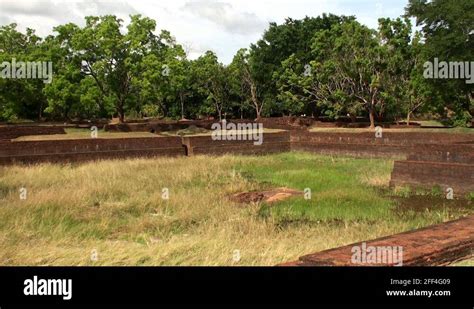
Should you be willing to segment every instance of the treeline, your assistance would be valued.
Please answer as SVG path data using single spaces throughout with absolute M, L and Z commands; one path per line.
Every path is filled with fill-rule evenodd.
M 296 20 L 289 18 L 281 25 L 271 23 L 261 39 L 247 49 L 239 50 L 230 65 L 223 65 L 211 50 L 195 60 L 188 59 L 185 51 L 167 30 L 156 34 L 156 21 L 139 15 L 132 16 L 126 30 L 123 21 L 114 16 L 86 17 L 86 26 L 80 27 L 71 23 L 54 27 L 54 34 L 44 38 L 39 38 L 31 28 L 21 34 L 13 24 L 0 27 L 0 62 L 23 61 L 52 61 L 54 74 L 51 84 L 46 84 L 41 80 L 13 79 L 0 79 L 0 122 L 21 119 L 45 119 L 52 120 L 109 118 L 115 116 L 121 119 L 142 117 L 199 118 L 212 116 L 218 118 L 252 118 L 264 116 L 296 115 L 323 116 L 332 119 L 349 116 L 354 119 L 361 116 L 369 118 L 372 124 L 376 121 L 407 120 L 418 114 L 429 114 L 456 125 L 466 125 L 474 114 L 473 84 L 469 84 L 463 79 L 427 79 L 424 75 L 424 63 L 436 58 L 448 61 L 474 61 L 474 2 L 470 0 L 410 0 L 406 16 L 396 19 L 382 18 L 376 31 L 361 24 L 353 17 L 326 15 Z M 409 18 L 415 16 L 420 30 L 415 32 Z

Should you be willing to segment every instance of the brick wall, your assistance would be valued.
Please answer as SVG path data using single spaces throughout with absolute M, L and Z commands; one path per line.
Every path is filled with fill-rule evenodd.
M 70 162 L 116 158 L 164 156 L 179 156 L 203 154 L 218 155 L 227 153 L 238 154 L 266 154 L 290 151 L 290 134 L 286 132 L 264 133 L 262 145 L 255 145 L 253 140 L 226 140 L 222 141 L 212 140 L 211 136 L 173 137 L 160 137 L 97 139 L 58 140 L 32 141 L 18 141 L 0 142 L 0 164 L 50 162 Z
M 474 140 L 474 135 L 466 134 L 436 133 L 432 133 L 414 132 L 410 133 L 400 132 L 384 132 L 381 138 L 376 138 L 374 133 L 369 132 L 359 133 L 339 133 L 321 132 L 291 131 L 291 146 L 292 150 L 301 150 L 324 154 L 360 156 L 370 156 L 381 157 L 389 156 L 393 157 L 406 156 L 412 153 L 428 149 L 431 151 L 439 150 L 443 151 L 442 146 L 449 145 L 450 149 L 454 151 L 459 151 L 459 149 L 466 149 Z
M 465 144 L 457 143 L 452 144 L 440 142 L 440 144 L 427 144 L 419 145 L 416 150 L 408 154 L 406 161 L 395 161 L 393 170 L 391 176 L 390 186 L 402 186 L 419 187 L 429 189 L 435 186 L 440 186 L 444 191 L 448 188 L 452 188 L 455 195 L 462 195 L 470 192 L 474 192 L 474 145 L 469 143 Z
M 456 163 L 448 163 L 428 161 L 395 161 L 390 183 L 390 187 L 399 186 L 419 187 L 429 189 L 438 186 L 445 190 L 452 187 L 455 195 L 460 195 L 474 191 L 474 164 Z
M 0 140 L 7 140 L 14 139 L 21 136 L 36 135 L 65 134 L 64 128 L 60 126 L 37 126 L 39 125 L 29 126 L 22 125 L 20 126 L 7 125 L 5 126 L 0 126 Z
M 217 140 L 212 140 L 212 136 L 199 136 L 183 137 L 183 144 L 186 145 L 188 155 L 209 154 L 215 155 L 228 153 L 239 154 L 262 154 L 260 155 L 283 152 L 287 152 L 291 150 L 290 143 L 290 137 L 289 132 L 285 131 L 284 132 L 268 133 L 263 134 L 263 141 L 261 145 L 255 145 L 253 140 L 225 140 L 221 141 Z
M 185 150 L 182 145 L 180 137 L 152 137 L 148 138 L 138 138 L 90 139 L 30 141 L 16 141 L 0 144 L 0 164 L 9 164 L 15 162 L 33 163 L 46 161 L 53 162 L 83 161 L 88 160 L 115 158 L 161 156 L 185 156 Z
M 403 145 L 429 144 L 450 143 L 474 143 L 474 135 L 472 134 L 435 133 L 419 132 L 383 132 L 382 138 L 376 138 L 374 132 L 348 133 L 316 132 L 300 131 L 294 131 L 291 135 L 291 142 L 327 143 L 372 144 Z

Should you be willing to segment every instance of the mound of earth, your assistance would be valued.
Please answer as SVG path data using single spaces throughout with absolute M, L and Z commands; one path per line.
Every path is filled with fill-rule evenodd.
M 276 202 L 295 196 L 304 194 L 300 191 L 284 187 L 279 188 L 263 191 L 258 191 L 246 192 L 234 194 L 230 197 L 231 200 L 238 203 L 243 203 L 247 204 L 252 203 L 261 203 L 259 202 L 272 203 Z
M 186 128 L 187 129 L 182 129 L 178 131 L 177 130 L 177 135 L 181 135 L 179 136 L 186 135 L 190 135 L 210 132 L 204 128 L 198 127 L 195 125 L 191 125 Z

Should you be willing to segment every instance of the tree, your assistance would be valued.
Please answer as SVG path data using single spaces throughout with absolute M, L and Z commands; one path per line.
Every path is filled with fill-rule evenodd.
M 33 119 L 41 119 L 46 100 L 42 92 L 45 85 L 43 81 L 38 79 L 2 79 L 0 81 L 0 120 Z M 17 24 L 12 24 L 0 27 L 0 63 L 6 62 L 12 63 L 14 58 L 16 62 L 39 61 L 49 61 L 48 56 L 43 47 L 43 40 L 35 34 L 33 29 L 26 29 L 26 33 L 22 33 L 16 30 Z
M 474 48 L 474 2 L 470 0 L 433 0 L 428 2 L 427 0 L 410 0 L 406 10 L 408 16 L 416 17 L 417 26 L 421 26 L 422 31 L 425 41 L 425 51 L 429 59 L 439 58 L 445 61 L 472 61 Z M 437 88 L 443 89 L 444 102 L 449 102 L 448 107 L 456 111 L 460 120 L 466 122 L 474 113 L 474 84 L 468 84 L 463 80 L 431 80 L 430 82 Z
M 47 98 L 47 107 L 45 111 L 54 118 L 64 119 L 79 118 L 91 118 L 97 115 L 100 108 L 96 102 L 88 101 L 87 104 L 81 99 L 86 93 L 93 92 L 91 88 L 96 87 L 94 83 L 87 82 L 87 78 L 80 72 L 81 62 L 81 58 L 75 55 L 72 46 L 72 38 L 80 30 L 77 25 L 71 23 L 53 28 L 57 35 L 47 37 L 44 44 L 54 64 L 55 73 L 51 83 L 45 86 L 43 92 Z M 87 84 L 88 87 L 80 87 Z
M 250 47 L 250 65 L 252 74 L 255 82 L 259 90 L 261 99 L 265 104 L 268 113 L 272 114 L 289 112 L 288 108 L 295 112 L 296 108 L 285 104 L 276 104 L 279 102 L 277 81 L 283 73 L 282 63 L 292 55 L 304 66 L 308 64 L 312 58 L 311 51 L 312 50 L 311 41 L 315 34 L 322 30 L 328 30 L 333 26 L 341 23 L 344 21 L 354 20 L 354 17 L 341 17 L 330 14 L 329 15 L 323 14 L 322 16 L 313 18 L 308 16 L 301 20 L 296 20 L 291 18 L 287 18 L 284 24 L 278 25 L 275 23 L 270 23 L 269 27 L 265 32 L 262 38 Z
M 168 80 L 167 87 L 170 93 L 168 97 L 174 102 L 179 102 L 180 118 L 185 120 L 185 103 L 187 98 L 191 93 L 190 85 L 191 77 L 190 71 L 191 67 L 189 62 L 186 58 L 186 55 L 181 45 L 173 45 L 173 48 L 168 48 L 168 52 L 166 56 L 164 67 L 169 69 L 169 74 L 166 76 Z
M 132 80 L 141 74 L 141 64 L 144 57 L 154 48 L 163 44 L 153 32 L 156 26 L 155 21 L 148 18 L 143 18 L 139 15 L 131 16 L 131 21 L 127 28 L 127 34 L 122 33 L 122 21 L 114 16 L 109 15 L 100 17 L 86 17 L 86 26 L 75 33 L 72 39 L 73 52 L 80 57 L 82 65 L 82 74 L 92 77 L 101 93 L 101 105 L 106 106 L 108 102 L 113 104 L 121 122 L 124 121 L 126 111 L 131 109 L 136 103 Z
M 204 55 L 200 57 L 193 62 L 193 71 L 195 75 L 196 89 L 199 93 L 205 97 L 204 103 L 200 110 L 200 111 L 206 113 L 210 111 L 209 106 L 210 104 L 218 116 L 219 120 L 222 120 L 222 116 L 228 107 L 228 102 L 230 91 L 230 84 L 227 69 L 222 64 L 218 62 L 217 56 L 212 51 L 207 51 Z
M 375 127 L 375 117 L 376 109 L 383 104 L 382 87 L 385 76 L 382 50 L 379 45 L 375 32 L 355 21 L 349 21 L 335 26 L 328 30 L 318 32 L 313 40 L 312 53 L 314 59 L 311 63 L 311 67 L 314 77 L 308 77 L 303 82 L 305 92 L 312 95 L 316 99 L 329 104 L 336 102 L 347 107 L 348 103 L 356 107 L 362 105 L 368 112 L 371 128 Z
M 181 118 L 184 118 L 184 103 L 187 95 L 189 95 L 188 84 L 189 75 L 187 71 L 189 66 L 183 48 L 179 45 L 176 42 L 167 31 L 163 31 L 160 35 L 160 41 L 164 45 L 157 45 L 145 56 L 144 56 L 140 66 L 140 72 L 133 80 L 134 87 L 138 90 L 140 106 L 147 104 L 158 105 L 163 115 L 168 117 L 170 110 L 177 108 L 176 102 L 179 102 L 181 109 Z
M 306 71 L 311 65 L 302 63 L 300 59 L 298 59 L 294 53 L 291 56 L 282 62 L 282 70 L 279 74 L 275 71 L 273 78 L 275 79 L 278 92 L 277 98 L 282 105 L 282 108 L 290 114 L 295 114 L 303 111 L 304 108 L 313 104 L 317 106 L 324 102 L 324 103 L 328 103 L 328 101 L 324 101 L 324 98 L 316 93 L 311 91 L 311 85 L 319 80 L 314 78 L 311 71 Z M 317 77 L 322 79 L 322 76 Z
M 230 75 L 234 77 L 234 82 L 239 86 L 234 88 L 239 91 L 239 96 L 242 102 L 248 102 L 245 98 L 249 98 L 255 111 L 256 118 L 260 120 L 262 111 L 264 105 L 264 101 L 259 99 L 259 95 L 258 88 L 250 63 L 252 60 L 249 53 L 247 49 L 240 49 L 234 57 L 232 62 L 229 66 Z
M 423 50 L 424 46 L 421 40 L 421 35 L 417 31 L 412 37 L 412 29 L 410 20 L 407 18 L 403 19 L 399 18 L 393 20 L 389 18 L 381 18 L 379 21 L 379 38 L 383 49 L 387 66 L 385 77 L 384 94 L 389 102 L 393 103 L 388 108 L 393 116 L 399 116 L 397 111 L 406 110 L 405 114 L 407 125 L 409 125 L 412 114 L 426 104 L 429 89 L 423 79 Z

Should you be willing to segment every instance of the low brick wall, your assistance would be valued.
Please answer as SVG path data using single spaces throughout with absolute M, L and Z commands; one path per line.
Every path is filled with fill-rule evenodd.
M 391 176 L 390 186 L 406 186 L 430 189 L 435 186 L 439 186 L 443 189 L 452 188 L 455 195 L 463 195 L 470 192 L 474 192 L 474 145 L 469 143 L 465 144 L 457 143 L 452 144 L 447 143 L 443 144 L 420 144 L 416 150 L 408 154 L 406 161 L 395 161 L 393 170 Z
M 163 156 L 185 156 L 185 150 L 182 145 L 180 137 L 151 137 L 149 138 L 131 138 L 95 139 L 56 140 L 34 141 L 15 141 L 4 143 L 0 149 L 0 164 L 9 164 L 17 162 L 26 163 L 47 162 L 70 162 L 102 159 L 136 157 Z
M 20 126 L 14 125 L 8 125 L 4 126 L 0 126 L 0 140 L 9 140 L 17 138 L 17 137 L 33 135 L 44 135 L 61 134 L 65 134 L 64 127 L 60 126 L 43 126 L 35 125 L 31 126 L 21 125 Z
M 291 151 L 289 131 L 271 133 L 263 133 L 262 145 L 256 145 L 253 140 L 227 140 L 221 141 L 213 140 L 211 136 L 173 137 L 116 138 L 110 139 L 99 139 L 52 140 L 38 141 L 5 141 L 0 143 L 0 164 L 50 162 L 73 162 L 103 159 L 137 157 L 198 155 L 199 154 L 219 155 L 228 153 L 233 154 L 254 154 L 261 155 Z
M 294 142 L 321 143 L 333 143 L 356 144 L 374 144 L 381 145 L 381 144 L 402 146 L 409 145 L 425 144 L 454 143 L 474 143 L 474 134 L 433 133 L 421 132 L 383 132 L 382 138 L 376 138 L 374 132 L 346 133 L 296 131 L 291 133 L 291 141 Z
M 225 140 L 221 141 L 217 140 L 213 140 L 211 136 L 192 136 L 183 138 L 183 144 L 186 145 L 187 153 L 189 156 L 193 155 L 206 154 L 216 155 L 229 153 L 236 154 L 258 154 L 262 155 L 274 153 L 287 152 L 291 150 L 290 143 L 290 136 L 289 132 L 285 131 L 284 132 L 266 133 L 263 134 L 263 141 L 261 145 L 256 145 L 254 141 L 250 140 Z
M 395 161 L 391 177 L 390 186 L 404 186 L 417 187 L 429 189 L 438 186 L 445 190 L 452 187 L 455 195 L 462 195 L 470 192 L 474 192 L 474 164 L 454 163 L 449 163 L 426 161 L 413 161 L 408 160 L 404 161 Z
M 430 148 L 428 144 L 427 146 L 417 152 L 411 153 L 408 155 L 407 160 L 412 161 L 425 161 L 447 163 L 474 164 L 474 145 L 446 145 L 435 147 L 431 150 L 429 150 Z
M 465 148 L 474 141 L 474 135 L 464 134 L 439 133 L 407 132 L 384 132 L 382 138 L 376 138 L 374 133 L 369 132 L 359 133 L 339 133 L 321 132 L 291 131 L 291 146 L 292 150 L 306 151 L 323 154 L 339 155 L 384 157 L 388 156 L 392 157 L 407 156 L 411 153 L 415 153 L 424 149 L 429 149 L 435 151 L 448 144 L 453 151 Z

